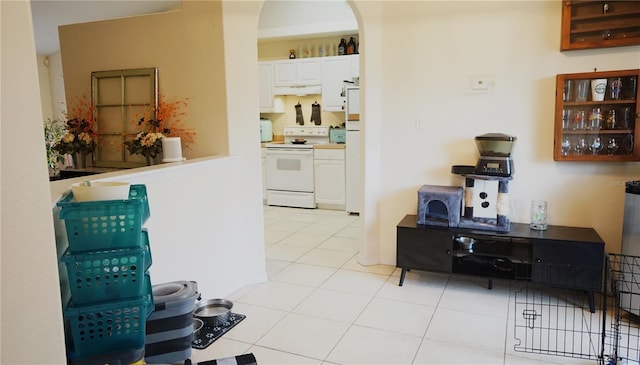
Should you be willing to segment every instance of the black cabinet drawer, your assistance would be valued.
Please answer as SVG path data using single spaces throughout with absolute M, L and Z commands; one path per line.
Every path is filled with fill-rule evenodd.
M 533 246 L 533 254 L 532 281 L 544 283 L 553 285 L 593 291 L 601 291 L 604 265 L 604 245 L 575 242 L 549 241 L 536 241 Z
M 451 254 L 452 250 L 452 234 L 446 229 L 416 229 L 401 227 L 397 227 L 397 261 L 396 266 L 407 269 L 415 269 L 446 272 L 451 272 L 452 262 Z

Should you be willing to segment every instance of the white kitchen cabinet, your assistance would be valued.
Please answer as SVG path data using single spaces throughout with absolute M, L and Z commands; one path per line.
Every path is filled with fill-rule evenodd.
M 351 56 L 335 56 L 331 57 L 326 57 L 322 59 L 322 107 L 323 111 L 338 112 L 342 111 L 345 99 L 342 95 L 344 80 L 351 80 L 352 70 L 352 63 Z
M 351 74 L 352 78 L 355 77 L 359 77 L 360 75 L 360 68 L 359 55 L 353 55 L 352 57 L 351 55 L 352 65 L 352 69 L 351 67 L 352 72 Z
M 259 108 L 260 112 L 271 112 L 273 108 L 274 103 L 273 86 L 274 88 L 273 73 L 273 62 L 269 61 L 264 62 L 258 62 L 258 72 L 259 94 Z
M 316 202 L 320 208 L 323 205 L 328 208 L 336 208 L 343 209 L 345 202 L 345 149 L 314 149 L 314 172 L 315 192 Z
M 259 99 L 259 111 L 262 113 L 284 113 L 284 102 L 280 96 L 274 95 L 274 61 L 263 61 L 258 63 Z
M 322 72 L 321 63 L 319 58 L 310 58 L 308 59 L 298 59 L 277 61 L 273 61 L 274 69 L 274 85 L 277 87 L 304 86 L 313 85 L 320 85 Z

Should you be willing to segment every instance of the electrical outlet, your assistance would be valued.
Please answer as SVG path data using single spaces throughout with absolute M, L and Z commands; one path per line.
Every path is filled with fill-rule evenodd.
M 425 129 L 426 127 L 426 121 L 417 117 L 415 119 L 415 125 L 416 129 Z

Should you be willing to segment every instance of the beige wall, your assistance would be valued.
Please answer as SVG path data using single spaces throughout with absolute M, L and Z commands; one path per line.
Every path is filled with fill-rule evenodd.
M 159 68 L 159 90 L 161 95 L 165 95 L 168 101 L 190 98 L 185 123 L 187 127 L 196 128 L 196 141 L 191 148 L 184 149 L 183 155 L 188 158 L 228 154 L 229 145 L 228 138 L 224 64 L 221 1 L 184 1 L 180 11 L 143 16 L 62 26 L 59 30 L 66 96 L 69 103 L 78 95 L 90 95 L 90 76 L 92 71 L 97 71 L 155 67 Z
M 549 200 L 551 224 L 594 227 L 607 243 L 607 251 L 616 252 L 620 247 L 625 180 L 639 178 L 639 163 L 584 163 L 556 162 L 552 159 L 555 75 L 563 73 L 640 68 L 640 46 L 568 52 L 559 52 L 561 1 L 471 1 L 463 2 L 429 1 L 380 2 L 352 1 L 360 25 L 361 85 L 363 92 L 363 112 L 365 204 L 365 243 L 361 259 L 365 262 L 395 263 L 395 226 L 405 214 L 417 212 L 417 189 L 424 184 L 462 186 L 463 180 L 449 172 L 453 164 L 474 164 L 477 158 L 474 137 L 487 132 L 500 132 L 518 136 L 514 155 L 516 172 L 511 185 L 511 221 L 528 223 L 528 212 L 531 199 Z M 468 75 L 491 74 L 496 81 L 493 93 L 475 94 L 468 92 Z M 426 128 L 416 129 L 416 120 L 424 120 Z

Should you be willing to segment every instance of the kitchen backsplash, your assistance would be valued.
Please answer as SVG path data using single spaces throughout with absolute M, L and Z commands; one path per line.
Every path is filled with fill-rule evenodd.
M 302 112 L 304 119 L 304 125 L 312 125 L 311 118 L 312 104 L 317 101 L 322 106 L 321 95 L 291 96 L 281 96 L 284 103 L 284 113 L 260 113 L 260 117 L 267 118 L 272 121 L 274 135 L 283 135 L 284 125 L 296 125 L 296 120 L 295 105 L 299 102 L 302 106 Z M 321 125 L 326 126 L 341 126 L 345 119 L 344 112 L 321 112 Z

